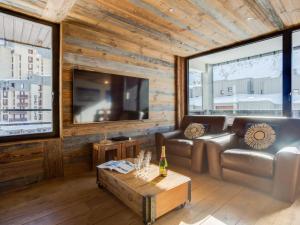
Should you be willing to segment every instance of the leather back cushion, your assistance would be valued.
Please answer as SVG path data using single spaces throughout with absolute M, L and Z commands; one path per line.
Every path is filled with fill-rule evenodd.
M 185 130 L 187 126 L 191 123 L 198 123 L 205 124 L 206 128 L 206 133 L 218 133 L 223 132 L 226 127 L 226 117 L 224 116 L 187 116 L 189 115 L 185 116 L 184 117 L 182 121 L 181 128 L 183 130 Z
M 270 125 L 275 130 L 276 134 L 276 141 L 272 146 L 270 150 L 272 152 L 276 152 L 282 148 L 288 146 L 300 147 L 300 119 L 285 118 L 259 117 L 236 117 L 234 121 L 231 129 L 233 133 L 240 137 L 238 141 L 238 147 L 243 148 L 250 148 L 245 145 L 244 140 L 244 136 L 250 124 L 261 123 L 266 123 Z

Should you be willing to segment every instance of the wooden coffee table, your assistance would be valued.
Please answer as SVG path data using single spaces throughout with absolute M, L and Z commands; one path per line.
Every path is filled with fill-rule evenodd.
M 170 170 L 168 170 L 168 177 L 159 177 L 159 169 L 157 165 L 151 164 L 149 171 L 145 176 L 136 177 L 136 171 L 126 174 L 122 174 L 112 171 L 97 168 L 97 183 L 100 188 L 104 188 L 108 190 L 135 212 L 142 217 L 145 224 L 151 224 L 159 217 L 165 214 L 175 208 L 184 206 L 187 201 L 191 201 L 191 179 L 185 176 Z

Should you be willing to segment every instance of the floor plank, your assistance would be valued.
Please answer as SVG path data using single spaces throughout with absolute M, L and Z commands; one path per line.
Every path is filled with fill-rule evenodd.
M 114 225 L 118 224 L 127 225 L 143 225 L 142 220 L 134 213 L 111 194 L 104 190 L 98 188 L 95 182 L 95 173 L 87 173 L 76 177 L 60 178 L 42 182 L 28 189 L 20 191 L 0 195 L 0 225 L 95 225 Z M 300 225 L 300 197 L 292 204 L 288 204 L 274 199 L 266 194 L 234 184 L 213 179 L 206 174 L 200 175 L 181 168 L 175 168 L 176 171 L 184 174 L 192 178 L 192 201 L 182 209 L 176 209 L 157 220 L 156 225 L 230 225 L 234 224 L 239 225 L 247 225 L 251 224 L 260 225 Z

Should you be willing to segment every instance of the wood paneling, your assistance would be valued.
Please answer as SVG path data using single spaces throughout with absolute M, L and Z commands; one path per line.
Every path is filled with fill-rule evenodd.
M 5 191 L 12 188 L 16 188 L 28 185 L 34 183 L 46 178 L 51 178 L 61 176 L 63 175 L 62 158 L 62 153 L 60 145 L 60 139 L 46 139 L 48 140 L 34 141 L 27 141 L 16 143 L 6 143 L 0 145 L 0 192 Z
M 176 74 L 176 81 L 175 85 L 176 89 L 176 128 L 178 128 L 181 126 L 181 122 L 183 118 L 187 111 L 186 106 L 186 104 L 183 104 L 181 103 L 186 102 L 187 93 L 186 88 L 186 79 L 185 72 L 187 68 L 186 62 L 185 58 L 184 58 L 177 56 L 176 59 L 176 68 L 175 66 Z
M 58 22 L 65 20 L 78 22 L 101 30 L 101 32 L 110 32 L 115 37 L 121 37 L 121 39 L 136 43 L 139 46 L 146 46 L 150 49 L 162 53 L 173 55 L 186 56 L 227 45 L 267 33 L 286 28 L 300 23 L 300 4 L 298 0 L 121 0 L 39 0 L 35 1 L 19 0 L 2 0 L 0 5 L 12 9 L 38 17 Z
M 65 22 L 62 24 L 63 36 L 62 44 L 63 52 L 62 93 L 62 124 L 63 128 L 62 132 L 64 139 L 64 163 L 66 174 L 70 174 L 90 168 L 91 164 L 92 143 L 100 140 L 107 131 L 109 137 L 123 135 L 139 138 L 143 148 L 150 149 L 154 148 L 154 133 L 158 131 L 168 131 L 174 128 L 175 118 L 175 90 L 174 59 L 173 55 L 162 54 L 143 46 L 141 46 L 114 34 L 95 27 L 88 27 L 84 24 L 73 22 Z M 72 71 L 74 68 L 132 76 L 149 79 L 149 92 L 150 90 L 149 103 L 150 111 L 148 120 L 136 121 L 107 122 L 98 124 L 77 125 L 73 124 L 72 108 Z
M 44 142 L 44 170 L 45 178 L 50 178 L 63 176 L 64 175 L 63 164 L 63 152 L 61 146 L 61 139 L 51 139 L 51 140 Z

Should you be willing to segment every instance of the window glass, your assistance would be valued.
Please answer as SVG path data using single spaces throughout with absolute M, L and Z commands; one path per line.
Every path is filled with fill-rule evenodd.
M 196 113 L 200 111 L 202 111 L 202 71 L 198 69 L 194 69 L 197 67 L 191 66 L 189 72 L 189 80 L 188 78 L 189 86 L 189 112 L 192 113 Z
M 292 113 L 293 117 L 300 117 L 300 31 L 295 31 L 294 33 L 293 31 L 292 41 L 293 45 L 292 52 Z
M 53 131 L 52 94 L 52 27 L 42 24 L 3 13 L 0 13 L 0 107 L 0 137 L 44 133 L 48 133 Z
M 219 114 L 231 116 L 246 116 L 250 115 L 267 116 L 282 116 L 282 37 L 280 36 L 273 38 L 224 51 L 192 59 L 189 62 L 189 80 L 196 74 L 201 74 L 202 78 L 201 87 L 194 87 L 189 81 L 189 114 Z M 191 93 L 191 90 L 196 88 L 202 89 L 202 96 L 196 99 Z M 194 105 L 202 105 L 195 109 Z

